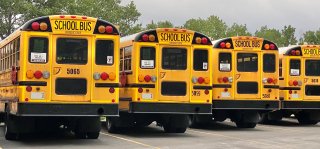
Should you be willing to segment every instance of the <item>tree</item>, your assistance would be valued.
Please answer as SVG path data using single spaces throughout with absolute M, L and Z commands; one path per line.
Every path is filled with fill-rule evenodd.
M 225 22 L 224 22 L 217 16 L 212 15 L 206 19 L 205 20 L 200 18 L 196 19 L 188 19 L 184 25 L 184 29 L 185 28 L 197 31 L 207 35 L 208 36 L 214 39 L 217 39 L 226 37 L 227 26 Z
M 227 33 L 225 34 L 229 37 L 234 36 L 251 36 L 251 34 L 248 30 L 246 26 L 247 25 L 243 25 L 235 23 L 232 26 L 227 28 Z
M 142 30 L 142 25 L 137 22 L 141 14 L 137 10 L 135 5 L 132 1 L 125 6 L 120 5 L 121 0 L 15 0 L 11 1 L 5 0 L 0 0 L 0 16 L 2 20 L 0 28 L 0 37 L 3 38 L 11 33 L 16 27 L 29 20 L 36 17 L 49 15 L 66 14 L 83 15 L 100 18 L 109 21 L 109 22 L 120 26 L 120 30 L 123 35 L 131 34 Z
M 27 2 L 22 0 L 14 0 L 10 1 L 6 0 L 0 0 L 0 20 L 1 18 L 0 25 L 0 39 L 4 39 L 4 38 L 12 33 L 18 25 L 22 23 L 21 19 L 23 14 L 26 10 Z
M 174 26 L 171 22 L 166 20 L 167 21 L 160 21 L 156 23 L 153 22 L 153 21 L 149 24 L 146 25 L 146 29 L 150 29 L 163 28 L 173 28 Z
M 307 31 L 303 34 L 304 42 L 306 42 L 308 44 L 320 44 L 319 39 L 320 41 L 319 31 L 320 33 L 319 29 L 318 31 L 311 31 Z M 318 36 L 317 33 L 317 32 L 318 32 Z
M 271 41 L 277 44 L 279 46 L 277 47 L 284 46 L 281 43 L 281 34 L 279 30 L 274 29 L 270 29 L 266 26 L 262 26 L 260 29 L 255 32 L 255 36 L 263 38 Z
M 295 34 L 295 28 L 290 25 L 288 26 L 284 26 L 284 27 L 281 32 L 281 41 L 280 46 L 286 46 L 293 45 L 297 44 L 298 41 L 297 40 L 294 34 Z

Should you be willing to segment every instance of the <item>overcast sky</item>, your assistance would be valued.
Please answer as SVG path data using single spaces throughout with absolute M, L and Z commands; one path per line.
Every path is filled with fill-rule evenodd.
M 291 25 L 296 28 L 296 35 L 300 37 L 307 30 L 318 30 L 320 27 L 320 1 L 318 0 L 122 0 L 122 4 L 126 4 L 132 1 L 135 3 L 138 10 L 141 14 L 138 22 L 144 25 L 150 23 L 152 19 L 154 22 L 168 20 L 176 26 L 184 25 L 185 21 L 191 18 L 202 18 L 204 19 L 211 15 L 217 15 L 230 26 L 235 22 L 241 24 L 246 24 L 250 32 L 253 33 L 262 26 L 266 25 L 270 28 L 282 29 L 284 25 Z

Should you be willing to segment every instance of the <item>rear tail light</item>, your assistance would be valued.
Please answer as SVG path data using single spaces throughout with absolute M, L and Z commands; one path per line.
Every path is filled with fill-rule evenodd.
M 231 48 L 231 43 L 227 42 L 226 44 L 226 48 L 229 49 Z
M 99 34 L 100 33 L 104 33 L 106 30 L 105 26 L 101 25 L 98 27 Z
M 197 81 L 200 83 L 198 84 L 202 84 L 204 82 L 204 78 L 203 77 L 199 77 Z
M 42 76 L 43 75 L 41 71 L 37 70 L 36 72 L 35 70 L 34 76 L 35 78 L 40 79 Z
M 266 50 L 270 49 L 270 45 L 269 44 L 265 44 L 264 47 Z
M 102 80 L 106 80 L 110 77 L 109 76 L 106 72 L 102 72 L 100 75 L 100 77 Z
M 293 80 L 290 80 L 289 82 L 289 86 L 293 86 Z
M 267 81 L 268 79 L 267 78 L 263 78 L 262 82 L 265 84 L 269 81 Z
M 113 27 L 111 26 L 106 26 L 105 29 L 108 34 L 113 33 Z
M 221 83 L 223 82 L 223 78 L 219 77 L 221 78 L 218 78 L 218 82 Z
M 207 95 L 209 94 L 209 90 L 207 89 L 203 92 Z
M 298 85 L 298 81 L 294 80 L 293 83 L 294 86 L 297 86 Z
M 41 23 L 40 24 L 40 30 L 44 31 L 48 29 L 48 27 L 47 23 L 43 22 Z
M 294 55 L 292 56 L 296 55 L 295 49 L 294 51 L 293 49 L 290 53 L 292 54 L 290 55 Z
M 207 38 L 203 37 L 201 40 L 202 45 L 203 44 L 207 44 L 208 41 Z
M 140 74 L 138 77 L 139 82 L 143 82 L 144 80 L 144 76 Z
M 37 22 L 33 22 L 31 25 L 32 30 L 35 30 L 36 31 L 40 29 L 40 24 Z
M 112 86 L 109 90 L 110 93 L 114 93 L 115 91 L 115 90 Z
M 140 86 L 138 89 L 139 94 L 140 93 L 144 92 L 143 91 L 143 90 Z
M 268 89 L 268 92 L 272 92 L 272 89 Z
M 31 92 L 32 91 L 32 87 L 31 86 L 27 86 L 26 89 L 27 92 Z
M 289 94 L 292 94 L 292 90 L 289 90 Z
M 210 78 L 209 77 L 205 77 L 204 82 L 206 83 L 204 84 L 209 84 L 210 82 Z
M 295 55 L 299 56 L 301 54 L 299 50 L 295 50 Z
M 147 34 L 143 34 L 145 35 L 142 35 L 142 40 L 146 42 L 147 41 L 149 40 L 149 36 Z
M 225 48 L 226 46 L 225 42 L 221 42 L 220 44 L 220 48 Z
M 233 82 L 233 78 L 232 77 L 228 77 L 228 80 L 231 84 Z
M 146 82 L 150 82 L 151 80 L 151 76 L 147 75 L 144 77 L 144 79 Z
M 275 49 L 275 45 L 274 44 L 270 44 L 270 49 L 273 50 Z
M 152 82 L 156 82 L 157 78 L 156 76 L 152 76 L 151 79 Z
M 48 71 L 44 71 L 43 73 L 43 77 L 44 79 L 48 79 L 50 77 L 50 73 Z
M 192 77 L 192 83 L 196 84 L 198 80 L 198 78 L 196 77 Z
M 149 34 L 149 41 L 153 41 L 151 42 L 155 41 L 155 36 L 151 34 L 150 36 Z
M 100 78 L 100 73 L 96 72 L 93 74 L 93 77 L 95 80 L 99 80 Z
M 195 37 L 197 38 L 195 40 L 197 44 L 200 44 L 202 41 L 203 40 L 199 37 Z
M 272 78 L 268 78 L 267 81 L 269 84 L 272 83 L 273 83 L 273 79 Z
M 34 72 L 32 70 L 28 70 L 26 73 L 26 77 L 29 79 L 32 79 L 34 76 Z
M 226 83 L 228 82 L 228 77 L 223 77 L 223 82 Z
M 298 86 L 302 86 L 302 81 L 299 80 L 298 82 Z
M 274 85 L 275 83 L 276 85 L 278 81 L 275 77 L 273 80 Z
M 109 72 L 109 80 L 113 81 L 117 78 L 116 77 L 115 73 L 111 72 L 110 74 Z
M 225 87 L 224 92 L 228 92 L 228 88 L 226 88 Z

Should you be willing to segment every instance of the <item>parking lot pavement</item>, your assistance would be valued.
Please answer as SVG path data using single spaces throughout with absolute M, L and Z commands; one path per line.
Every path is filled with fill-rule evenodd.
M 236 128 L 232 122 L 228 121 L 221 123 L 214 123 L 204 127 L 205 128 L 190 128 L 183 134 L 170 134 L 164 133 L 162 128 L 153 124 L 145 128 L 140 128 L 122 131 L 120 134 L 110 134 L 103 127 L 98 140 L 81 140 L 75 139 L 71 133 L 59 132 L 52 134 L 34 134 L 27 136 L 22 140 L 18 141 L 6 141 L 3 135 L 3 131 L 0 131 L 0 147 L 5 148 L 60 148 L 58 149 L 67 148 L 117 148 L 121 149 L 158 148 L 164 149 L 171 148 L 188 148 L 192 149 L 197 148 L 201 149 L 212 148 L 283 148 L 319 148 L 320 144 L 320 124 L 312 126 L 301 126 L 293 119 L 285 119 L 285 120 L 276 124 L 260 125 L 253 129 L 244 129 Z

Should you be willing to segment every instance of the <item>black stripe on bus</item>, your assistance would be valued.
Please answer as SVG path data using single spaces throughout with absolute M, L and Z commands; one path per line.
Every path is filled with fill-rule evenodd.
M 99 87 L 97 88 L 102 87 L 116 87 L 114 88 L 120 87 L 120 84 L 118 83 L 95 83 L 95 87 Z
M 122 97 L 124 98 L 119 98 L 120 101 L 132 101 L 132 98 L 126 97 Z
M 214 84 L 213 83 L 212 88 L 230 88 L 233 87 L 229 84 Z
M 211 90 L 212 88 L 212 86 L 193 86 L 193 89 L 206 89 Z
M 278 89 L 283 90 L 301 90 L 301 88 L 299 87 L 281 87 Z
M 126 84 L 125 88 L 126 87 L 133 88 L 140 88 L 138 87 L 145 88 L 155 88 L 155 84 Z
M 47 82 L 41 81 L 19 81 L 18 84 L 20 86 L 47 86 Z
M 270 88 L 275 89 L 279 89 L 279 85 L 264 85 L 264 88 Z
M 280 77 L 279 80 L 284 80 L 284 77 Z

